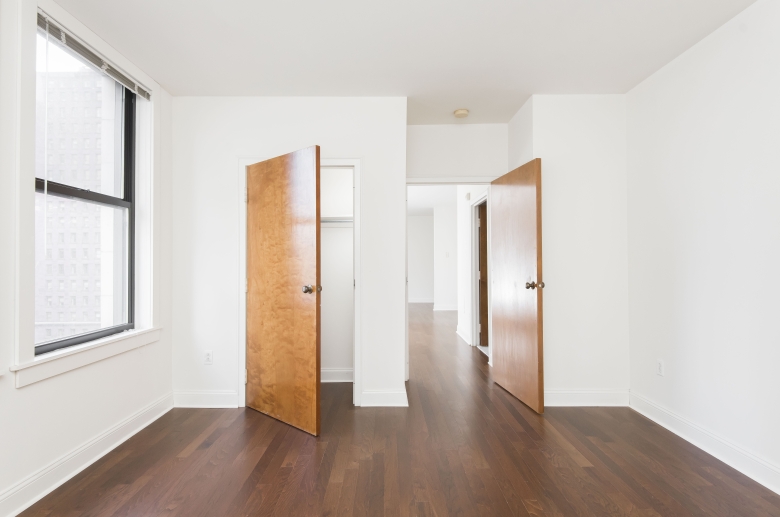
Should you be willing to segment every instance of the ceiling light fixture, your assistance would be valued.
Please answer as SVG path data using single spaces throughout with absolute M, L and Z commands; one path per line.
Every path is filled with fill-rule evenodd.
M 454 116 L 457 118 L 466 118 L 469 114 L 469 110 L 467 109 L 456 109 L 454 112 Z

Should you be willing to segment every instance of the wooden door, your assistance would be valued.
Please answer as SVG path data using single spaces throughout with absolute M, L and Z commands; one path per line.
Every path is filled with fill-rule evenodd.
M 478 205 L 478 265 L 479 271 L 478 276 L 479 326 L 479 345 L 485 347 L 489 346 L 488 333 L 488 278 L 487 239 L 487 202 Z
M 246 396 L 247 406 L 317 436 L 320 431 L 320 262 L 319 147 L 314 146 L 251 165 L 247 167 L 247 321 L 247 375 Z
M 543 413 L 544 404 L 542 308 L 543 302 L 541 221 L 541 159 L 536 159 L 491 182 L 491 225 L 490 253 L 492 264 L 492 354 L 495 381 L 505 389 L 538 413 Z

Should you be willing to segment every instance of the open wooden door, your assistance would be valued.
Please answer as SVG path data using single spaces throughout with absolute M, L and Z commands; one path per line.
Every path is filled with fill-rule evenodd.
M 487 244 L 488 240 L 487 235 L 488 226 L 487 221 L 487 201 L 477 206 L 478 212 L 478 302 L 479 340 L 479 345 L 483 347 L 489 347 L 488 328 L 489 315 L 488 310 L 488 284 L 489 280 Z
M 538 413 L 544 413 L 544 403 L 542 309 L 543 305 L 541 209 L 541 159 L 535 159 L 491 182 L 490 198 L 491 206 L 491 226 L 490 255 L 492 263 L 492 355 L 495 381 L 505 389 Z
M 319 147 L 314 146 L 251 165 L 247 167 L 247 292 L 246 296 L 247 370 L 246 401 L 247 406 L 317 436 L 320 431 L 320 262 Z

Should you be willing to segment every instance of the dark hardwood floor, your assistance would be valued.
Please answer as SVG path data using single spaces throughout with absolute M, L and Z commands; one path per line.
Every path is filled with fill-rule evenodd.
M 325 384 L 322 388 L 322 435 L 317 439 L 249 409 L 174 409 L 26 511 L 24 516 L 272 516 L 322 515 L 343 516 L 501 516 L 505 515 L 608 516 L 780 516 L 780 497 L 628 408 L 548 408 L 544 417 L 534 413 L 492 382 L 485 355 L 455 337 L 455 313 L 432 312 L 430 304 L 410 306 L 411 376 L 408 386 L 410 408 L 354 408 L 351 403 L 351 384 Z

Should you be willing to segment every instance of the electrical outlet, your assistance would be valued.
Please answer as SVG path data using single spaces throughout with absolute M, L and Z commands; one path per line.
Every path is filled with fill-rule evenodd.
M 213 352 L 210 350 L 208 350 L 203 352 L 203 361 L 205 365 L 212 365 L 213 363 Z
M 657 363 L 656 372 L 658 376 L 665 376 L 665 368 L 663 360 L 659 359 L 658 358 Z

